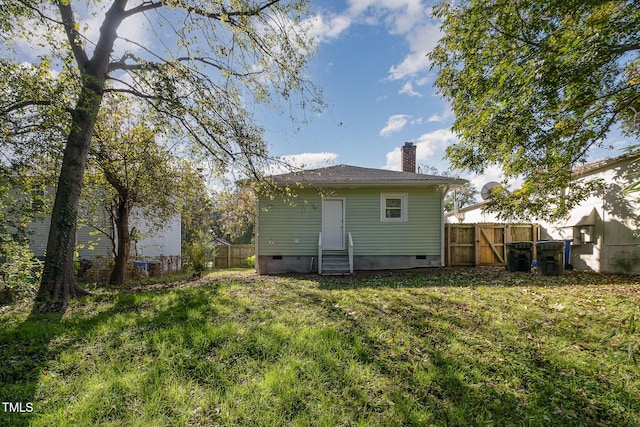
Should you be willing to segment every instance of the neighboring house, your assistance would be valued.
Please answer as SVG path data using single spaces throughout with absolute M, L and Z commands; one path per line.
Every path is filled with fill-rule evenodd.
M 569 262 L 575 269 L 608 272 L 640 273 L 640 193 L 629 193 L 624 191 L 630 184 L 640 179 L 640 163 L 633 160 L 637 158 L 637 154 L 604 159 L 578 167 L 573 170 L 574 179 L 579 180 L 601 179 L 604 184 L 603 189 L 587 199 L 571 211 L 567 217 L 555 222 L 540 221 L 533 218 L 529 221 L 540 223 L 541 239 L 573 240 Z M 454 223 L 461 221 L 466 223 L 500 222 L 494 214 L 484 211 L 485 203 L 478 203 L 447 214 L 447 222 Z
M 289 272 L 347 273 L 356 270 L 396 269 L 419 267 L 442 266 L 444 262 L 444 204 L 443 199 L 448 190 L 464 184 L 464 180 L 415 173 L 415 146 L 407 142 L 403 148 L 403 172 L 342 165 L 272 176 L 274 182 L 278 187 L 291 189 L 291 193 L 258 194 L 256 229 L 256 268 L 259 274 L 273 274 Z
M 132 239 L 130 255 L 131 259 L 147 261 L 160 265 L 161 271 L 178 270 L 181 266 L 181 216 L 177 214 L 170 218 L 163 229 L 157 232 L 149 232 L 149 228 L 143 216 L 134 210 L 130 218 L 130 227 L 136 230 L 135 234 L 141 237 L 137 240 Z M 107 236 L 97 230 L 97 228 L 107 232 L 113 232 L 112 227 L 105 215 L 100 224 L 91 225 L 80 225 L 76 233 L 76 244 L 79 257 L 90 260 L 94 265 L 103 266 L 108 265 L 108 260 L 113 258 L 111 241 Z M 49 229 L 51 217 L 47 216 L 41 221 L 35 221 L 28 225 L 30 236 L 30 249 L 36 257 L 43 258 L 46 250 Z
M 179 212 L 167 219 L 161 230 L 155 231 L 150 231 L 151 226 L 147 224 L 143 215 L 137 213 L 134 208 L 130 221 L 130 226 L 136 226 L 136 234 L 140 238 L 133 241 L 130 256 L 140 260 L 147 261 L 151 264 L 156 263 L 160 263 L 161 272 L 174 271 L 179 270 L 182 266 L 181 250 L 182 246 L 181 235 L 182 235 L 181 222 L 181 216 Z

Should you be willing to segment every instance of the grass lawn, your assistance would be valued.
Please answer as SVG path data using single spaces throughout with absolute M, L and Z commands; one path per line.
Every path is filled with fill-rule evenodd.
M 444 269 L 378 272 L 347 277 L 259 277 L 247 271 L 217 272 L 194 282 L 139 285 L 119 291 L 97 289 L 93 295 L 73 302 L 64 317 L 32 316 L 27 305 L 0 308 L 0 401 L 22 403 L 23 414 L 0 409 L 0 425 L 15 426 L 209 426 L 480 425 L 512 426 L 582 425 L 631 426 L 640 424 L 640 278 L 572 272 L 560 277 L 544 277 L 495 269 Z

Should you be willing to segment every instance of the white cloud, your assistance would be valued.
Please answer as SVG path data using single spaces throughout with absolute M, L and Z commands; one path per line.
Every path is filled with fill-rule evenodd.
M 337 38 L 353 24 L 378 25 L 384 24 L 390 34 L 404 36 L 408 46 L 408 53 L 401 62 L 390 67 L 388 79 L 393 80 L 409 80 L 420 86 L 426 83 L 423 76 L 418 75 L 429 71 L 430 63 L 426 55 L 431 51 L 441 37 L 439 22 L 431 20 L 431 7 L 421 0 L 349 0 L 347 10 L 342 13 L 319 12 L 305 21 L 304 25 L 319 42 L 328 42 Z M 419 95 L 414 86 L 405 84 L 400 92 L 413 96 Z
M 333 165 L 339 156 L 337 153 L 327 152 L 307 152 L 309 153 L 304 153 L 282 156 L 281 159 L 295 167 L 310 169 Z
M 388 118 L 387 123 L 384 128 L 380 132 L 380 136 L 387 136 L 402 130 L 412 116 L 408 115 L 398 114 L 399 115 L 394 115 Z
M 441 129 L 421 135 L 414 143 L 416 146 L 416 159 L 417 163 L 427 161 L 435 152 L 443 149 L 457 141 L 457 137 L 448 129 Z M 386 163 L 383 169 L 396 170 L 401 170 L 401 148 L 397 147 L 386 154 Z
M 394 31 L 400 34 L 405 34 L 413 31 L 417 24 L 429 19 L 430 12 L 430 8 L 425 5 L 419 0 L 410 0 L 405 2 L 402 8 L 394 14 L 392 19 L 394 24 Z M 391 1 L 384 2 L 392 4 L 397 3 L 397 1 L 391 0 Z
M 382 18 L 390 28 L 390 31 L 396 34 L 403 34 L 409 32 L 418 23 L 422 21 L 429 8 L 422 4 L 421 0 L 351 0 L 349 3 L 349 10 L 352 16 L 360 16 L 369 23 L 377 22 Z
M 406 78 L 410 78 L 416 75 L 416 74 L 429 68 L 429 62 L 426 56 L 426 51 L 420 52 L 411 51 L 400 64 L 392 66 L 389 70 L 389 80 L 401 80 Z
M 430 62 L 427 55 L 436 45 L 441 36 L 440 27 L 436 24 L 428 21 L 427 23 L 416 27 L 406 34 L 406 40 L 409 46 L 409 52 L 402 62 L 390 68 L 389 75 L 389 80 L 400 80 L 408 78 L 414 78 L 420 86 L 427 81 L 422 77 L 418 77 L 421 72 L 428 72 L 430 66 Z
M 441 122 L 444 120 L 444 116 L 440 114 L 432 114 L 427 120 L 427 122 L 431 123 L 434 122 Z
M 308 152 L 306 153 L 283 155 L 278 160 L 282 163 L 275 163 L 270 165 L 265 172 L 266 175 L 275 175 L 290 172 L 292 168 L 295 169 L 314 169 L 334 165 L 340 154 L 329 152 Z
M 329 14 L 325 16 L 319 13 L 314 16 L 305 20 L 302 24 L 303 27 L 308 29 L 309 35 L 319 42 L 328 42 L 339 37 L 350 26 L 352 21 L 348 15 Z
M 419 86 L 423 86 L 430 82 L 431 79 L 427 76 L 426 76 L 422 78 L 415 79 L 415 84 Z
M 383 169 L 399 171 L 401 170 L 402 159 L 401 156 L 401 147 L 396 147 L 391 151 L 386 154 L 386 163 Z
M 434 114 L 430 116 L 427 120 L 429 122 L 444 122 L 448 120 L 454 116 L 452 109 L 448 106 L 443 112 L 442 114 Z
M 417 148 L 416 157 L 417 161 L 425 160 L 437 150 L 442 149 L 456 142 L 457 138 L 454 133 L 447 129 L 441 129 L 424 134 L 417 139 L 416 144 Z
M 18 38 L 14 41 L 20 52 L 34 58 L 50 53 L 51 48 L 56 49 L 55 45 L 64 45 L 68 44 L 65 34 L 60 26 L 44 25 L 38 20 L 27 20 L 19 24 L 28 29 L 28 38 Z M 114 46 L 113 57 L 117 58 L 123 54 L 125 50 L 134 51 L 141 51 L 143 46 L 150 46 L 148 27 L 148 22 L 142 14 L 136 14 L 123 21 L 117 31 L 118 37 Z M 100 34 L 100 29 L 105 18 L 105 8 L 103 4 L 98 3 L 95 7 L 87 8 L 80 6 L 74 11 L 82 41 L 87 52 L 91 56 L 94 48 L 98 41 Z M 127 43 L 123 38 L 133 40 L 136 44 Z
M 416 160 L 425 160 L 435 152 L 439 148 L 443 147 L 446 140 L 441 139 L 437 135 L 429 134 L 423 134 L 417 141 L 416 145 L 417 149 L 416 154 Z
M 25 36 L 12 39 L 10 44 L 14 45 L 19 53 L 33 59 L 50 54 L 52 49 L 51 44 L 62 45 L 66 42 L 66 36 L 60 28 L 50 25 L 43 25 L 38 19 L 28 19 L 15 24 L 20 29 L 16 29 L 16 33 L 25 29 Z
M 384 24 L 390 34 L 399 35 L 405 38 L 408 48 L 408 52 L 402 61 L 391 66 L 389 70 L 388 79 L 392 81 L 406 81 L 399 93 L 411 96 L 421 96 L 415 86 L 422 86 L 428 82 L 424 75 L 429 72 L 430 62 L 427 55 L 435 46 L 442 35 L 440 29 L 440 23 L 431 18 L 431 7 L 422 0 L 350 0 L 347 13 L 350 18 L 350 22 L 357 22 L 372 25 Z
M 414 90 L 412 82 L 408 81 L 403 86 L 398 93 L 402 94 L 406 94 L 412 96 L 418 97 L 422 97 L 422 94 Z

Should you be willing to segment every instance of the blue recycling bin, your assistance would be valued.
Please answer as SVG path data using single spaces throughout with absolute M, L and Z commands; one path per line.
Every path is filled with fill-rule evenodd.
M 132 262 L 136 268 L 140 270 L 147 271 L 148 267 L 146 262 L 140 260 L 136 260 Z
M 572 265 L 571 264 L 571 245 L 574 240 L 575 239 L 565 239 L 564 258 L 564 267 L 569 270 L 573 269 Z

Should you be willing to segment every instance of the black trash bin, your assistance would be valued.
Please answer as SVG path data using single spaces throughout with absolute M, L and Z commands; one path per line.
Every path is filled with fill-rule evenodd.
M 522 241 L 520 242 L 515 242 L 507 243 L 507 262 L 506 267 L 507 271 L 518 272 L 531 272 L 531 267 L 533 255 L 533 242 L 527 241 Z
M 564 259 L 565 241 L 536 241 L 537 261 L 537 269 L 539 274 L 547 276 L 552 275 L 559 275 L 564 273 Z

